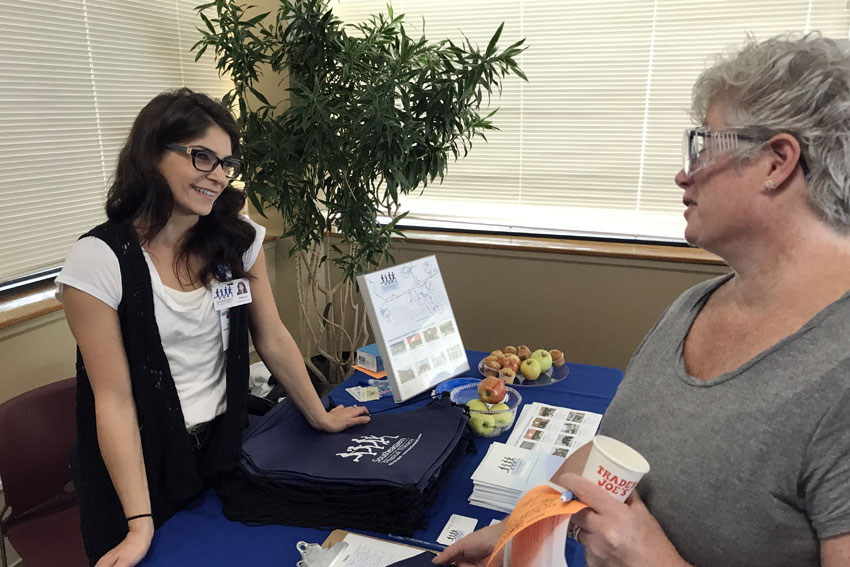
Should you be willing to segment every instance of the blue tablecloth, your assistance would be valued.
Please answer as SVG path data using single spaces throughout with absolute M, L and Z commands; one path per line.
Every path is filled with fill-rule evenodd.
M 249 526 L 227 520 L 222 514 L 221 503 L 212 491 L 206 491 L 191 505 L 174 516 L 156 532 L 150 552 L 142 565 L 149 567 L 207 567 L 241 565 L 256 567 L 292 567 L 300 557 L 295 547 L 296 542 L 322 543 L 331 531 L 285 526 Z M 524 403 L 541 402 L 604 414 L 624 374 L 618 369 L 568 363 L 569 375 L 564 379 L 551 385 L 519 387 Z M 467 500 L 472 490 L 471 476 L 486 452 L 488 444 L 493 441 L 506 441 L 508 433 L 494 439 L 476 439 L 477 453 L 468 455 L 454 472 L 429 513 L 429 527 L 414 534 L 413 538 L 396 538 L 382 534 L 369 534 L 434 549 L 437 537 L 453 513 L 477 519 L 479 528 L 489 525 L 491 520 L 504 518 L 504 514 L 469 505 Z M 365 374 L 357 372 L 333 391 L 330 396 L 338 404 L 350 405 L 356 402 L 344 389 L 365 382 L 368 378 Z M 391 398 L 364 403 L 371 410 L 402 411 L 425 404 L 431 398 L 424 392 L 405 407 L 396 407 Z M 584 567 L 584 560 L 578 544 L 567 542 L 567 560 L 570 567 Z M 477 364 L 487 353 L 468 350 L 470 370 L 464 375 L 478 377 Z

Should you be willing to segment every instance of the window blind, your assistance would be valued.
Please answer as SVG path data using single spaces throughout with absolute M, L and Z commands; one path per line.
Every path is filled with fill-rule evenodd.
M 692 83 L 715 54 L 742 45 L 749 33 L 762 40 L 780 33 L 818 30 L 829 37 L 848 38 L 850 15 L 843 0 L 541 0 L 393 0 L 394 12 L 405 14 L 406 27 L 418 34 L 424 18 L 425 34 L 431 41 L 447 37 L 458 41 L 463 34 L 483 48 L 501 21 L 506 23 L 500 46 L 525 38 L 528 47 L 519 61 L 529 80 L 507 79 L 494 121 L 501 131 L 487 134 L 489 142 L 477 141 L 468 157 L 450 165 L 445 182 L 405 199 L 401 210 L 410 210 L 409 225 L 472 228 L 484 230 L 582 235 L 632 239 L 682 241 L 684 225 L 681 191 L 672 180 L 681 166 L 681 132 L 690 125 L 689 110 Z M 333 0 L 334 11 L 346 22 L 362 21 L 385 8 L 386 0 Z
M 0 168 L 5 173 L 0 179 L 0 282 L 60 265 L 74 239 L 105 219 L 103 208 L 118 152 L 139 109 L 159 92 L 184 86 L 220 98 L 229 88 L 226 80 L 219 79 L 212 56 L 207 53 L 197 64 L 190 49 L 200 35 L 195 28 L 201 22 L 194 10 L 195 0 L 0 0 L 5 26 L 0 42 Z

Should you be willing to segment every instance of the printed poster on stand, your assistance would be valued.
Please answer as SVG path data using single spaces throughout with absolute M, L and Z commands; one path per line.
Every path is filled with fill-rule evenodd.
M 401 402 L 433 387 L 439 383 L 470 369 L 464 347 L 435 256 L 429 256 L 357 277 L 372 329 L 382 357 L 395 403 Z

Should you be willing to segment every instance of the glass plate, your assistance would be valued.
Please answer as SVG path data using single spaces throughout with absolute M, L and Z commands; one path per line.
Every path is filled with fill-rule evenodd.
M 516 380 L 509 386 L 542 386 L 558 382 L 566 378 L 569 373 L 568 364 L 557 367 L 553 366 L 545 372 L 540 375 L 537 380 L 531 381 L 525 380 L 521 373 L 517 373 Z M 483 371 L 483 358 L 478 365 L 478 371 L 482 376 L 486 376 Z

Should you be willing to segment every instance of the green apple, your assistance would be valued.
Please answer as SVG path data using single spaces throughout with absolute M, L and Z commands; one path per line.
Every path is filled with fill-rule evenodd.
M 490 412 L 505 412 L 503 413 L 492 414 L 496 423 L 496 427 L 501 428 L 505 428 L 511 423 L 513 416 L 508 405 L 502 402 L 490 406 Z
M 475 398 L 477 399 L 473 399 L 466 403 L 466 405 L 470 410 L 479 411 L 488 411 L 488 407 L 482 400 Z
M 487 414 L 477 413 L 473 413 L 469 420 L 469 426 L 475 434 L 481 437 L 485 437 L 492 436 L 494 432 L 496 424 L 496 420 L 494 416 Z
M 536 359 L 540 362 L 541 372 L 545 372 L 551 368 L 552 364 L 552 359 L 551 355 L 548 350 L 542 349 L 538 349 L 532 353 L 531 358 Z
M 537 380 L 541 372 L 541 365 L 539 359 L 531 357 L 523 361 L 520 367 L 520 371 L 526 380 L 531 381 Z

